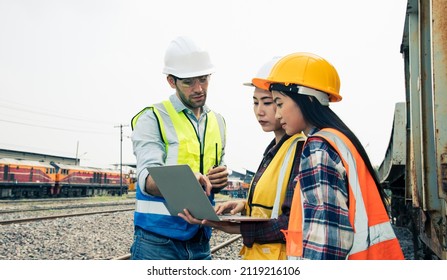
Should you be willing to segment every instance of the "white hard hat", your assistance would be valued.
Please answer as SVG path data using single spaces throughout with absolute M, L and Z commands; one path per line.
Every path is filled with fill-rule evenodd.
M 269 75 L 271 70 L 276 63 L 282 57 L 280 56 L 275 56 L 269 61 L 263 64 L 259 70 L 254 78 L 267 79 L 267 78 Z M 253 86 L 255 85 L 251 82 L 246 82 L 248 83 L 243 83 L 243 85 L 248 86 Z
M 171 41 L 165 53 L 163 73 L 173 75 L 179 78 L 188 78 L 206 75 L 210 74 L 214 72 L 214 66 L 211 62 L 208 52 L 201 50 L 190 38 L 181 36 Z

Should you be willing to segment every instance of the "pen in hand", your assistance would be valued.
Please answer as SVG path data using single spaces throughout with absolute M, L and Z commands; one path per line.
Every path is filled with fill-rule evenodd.
M 215 165 L 212 167 L 214 168 L 218 166 L 218 143 L 215 143 Z

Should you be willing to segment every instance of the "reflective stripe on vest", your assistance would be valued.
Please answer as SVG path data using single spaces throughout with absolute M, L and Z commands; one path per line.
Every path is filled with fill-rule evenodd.
M 300 133 L 300 134 L 292 136 L 293 140 L 288 149 L 282 164 L 279 174 L 279 178 L 276 189 L 275 203 L 274 203 L 272 211 L 271 218 L 275 219 L 278 218 L 280 212 L 280 207 L 284 200 L 291 172 L 293 167 L 294 159 L 292 156 L 296 150 L 296 143 L 299 141 L 304 141 L 304 135 Z
M 222 118 L 218 118 L 213 112 L 209 112 L 206 117 L 207 118 L 205 130 L 204 148 L 200 143 L 198 133 L 184 112 L 177 112 L 170 101 L 164 101 L 163 104 L 154 104 L 154 112 L 160 120 L 162 132 L 169 141 L 164 142 L 175 143 L 168 146 L 173 151 L 167 151 L 166 164 L 188 164 L 194 172 L 200 172 L 204 174 L 214 165 L 220 163 L 220 159 L 225 138 L 225 125 Z M 163 124 L 171 123 L 175 130 L 165 130 L 166 125 Z
M 170 215 L 170 214 L 164 203 L 160 201 L 137 200 L 136 203 L 135 211 L 141 213 L 149 213 L 163 215 Z
M 388 231 L 384 227 L 382 231 L 370 231 L 368 225 L 368 216 L 366 211 L 359 179 L 357 172 L 357 164 L 349 148 L 344 141 L 337 136 L 334 131 L 330 132 L 328 128 L 327 130 L 321 130 L 314 135 L 316 136 L 320 136 L 327 140 L 337 151 L 342 159 L 348 175 L 349 188 L 350 198 L 353 197 L 355 202 L 355 213 L 350 212 L 350 220 L 355 232 L 354 237 L 353 245 L 349 254 L 354 254 L 358 252 L 366 250 L 370 246 L 382 241 L 380 237 L 382 235 L 370 235 L 373 233 L 379 233 Z M 383 227 L 383 224 L 373 226 L 376 227 Z M 376 203 L 382 203 L 380 200 Z M 349 207 L 351 211 L 353 207 Z M 350 172 L 351 169 L 354 172 Z
M 281 206 L 285 198 L 288 184 L 293 166 L 295 152 L 297 148 L 297 142 L 306 140 L 303 134 L 297 134 L 292 136 L 283 143 L 266 169 L 257 183 L 254 196 L 250 204 L 252 208 L 252 212 L 250 214 L 250 207 L 246 204 L 247 213 L 251 216 L 258 217 L 269 217 L 276 220 L 281 213 Z M 244 245 L 240 252 L 241 255 L 244 260 L 257 259 L 286 259 L 285 246 L 281 243 L 269 243 L 268 247 L 258 249 L 256 243 L 250 248 Z M 276 190 L 271 187 L 276 186 Z M 262 253 L 257 252 L 262 249 Z M 253 190 L 250 187 L 250 192 Z
M 327 141 L 337 152 L 342 160 L 348 176 L 349 202 L 349 219 L 354 231 L 354 237 L 353 244 L 348 257 L 350 259 L 403 259 L 403 254 L 398 241 L 393 230 L 387 213 L 381 199 L 374 180 L 365 165 L 363 160 L 358 153 L 355 147 L 346 136 L 334 129 L 323 129 L 313 135 L 321 137 Z M 288 246 L 288 255 L 298 257 L 302 256 L 302 232 L 300 237 L 291 237 Z M 289 229 L 296 230 L 303 227 L 302 216 L 303 212 L 297 213 L 295 211 L 302 208 L 302 201 L 295 201 L 296 196 L 294 194 L 294 200 L 292 204 L 291 219 L 288 221 L 296 223 L 298 219 L 292 219 L 292 215 L 298 214 L 301 218 L 301 225 L 293 225 L 289 223 Z M 300 202 L 301 205 L 293 205 Z M 287 235 L 292 234 L 289 231 Z
M 205 140 L 204 138 L 205 148 L 200 145 L 198 133 L 186 115 L 182 112 L 177 112 L 170 101 L 168 100 L 145 108 L 132 118 L 131 123 L 134 128 L 139 118 L 146 110 L 152 110 L 156 117 L 162 139 L 165 144 L 167 158 L 165 160 L 165 164 L 175 164 L 179 163 L 188 164 L 194 172 L 206 173 L 213 165 L 220 164 L 220 159 L 222 155 L 222 149 L 225 144 L 226 132 L 226 126 L 222 117 L 211 111 L 207 113 L 206 117 Z M 174 127 L 174 130 L 166 129 L 166 127 Z M 171 147 L 174 150 L 170 151 Z
M 281 211 L 281 206 L 284 200 L 292 166 L 294 161 L 292 156 L 296 149 L 296 144 L 299 140 L 304 141 L 304 135 L 300 134 L 292 136 L 284 142 L 277 152 L 272 160 L 269 164 L 256 185 L 255 193 L 251 194 L 253 188 L 250 188 L 248 196 L 250 198 L 247 204 L 247 214 L 254 217 L 273 218 L 277 218 Z

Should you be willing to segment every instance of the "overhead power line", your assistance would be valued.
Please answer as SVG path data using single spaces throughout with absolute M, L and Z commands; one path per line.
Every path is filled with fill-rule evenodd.
M 2 107 L 21 112 L 25 112 L 30 113 L 47 116 L 54 117 L 71 120 L 86 122 L 92 123 L 96 123 L 110 125 L 111 123 L 105 121 L 101 121 L 89 119 L 82 118 L 75 116 L 69 116 L 65 114 L 62 113 L 58 114 L 59 113 L 54 113 L 32 109 L 25 109 L 26 106 L 15 102 L 12 102 L 18 105 L 14 106 L 2 104 L 0 104 L 0 107 Z M 6 102 L 10 102 L 12 101 L 8 101 Z
M 64 131 L 75 132 L 88 133 L 99 134 L 108 135 L 112 134 L 111 132 L 107 132 L 95 130 L 84 130 L 72 129 L 57 127 L 48 126 L 42 125 L 25 123 L 21 122 L 6 120 L 0 119 L 0 122 L 4 122 L 22 125 L 33 127 L 37 127 L 55 130 Z

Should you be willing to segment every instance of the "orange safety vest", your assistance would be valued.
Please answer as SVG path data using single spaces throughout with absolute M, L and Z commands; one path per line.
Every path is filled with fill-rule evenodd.
M 403 260 L 404 256 L 398 240 L 395 235 L 388 215 L 381 199 L 374 180 L 357 150 L 350 140 L 343 134 L 334 129 L 326 128 L 314 134 L 326 140 L 337 152 L 341 158 L 348 177 L 349 205 L 349 219 L 354 231 L 354 238 L 352 247 L 348 255 L 348 260 L 390 260 L 394 259 L 399 260 Z M 286 250 L 289 259 L 301 258 L 303 254 L 303 220 L 301 198 L 300 184 L 298 182 L 295 190 L 290 213 L 288 230 L 283 231 L 286 237 Z

